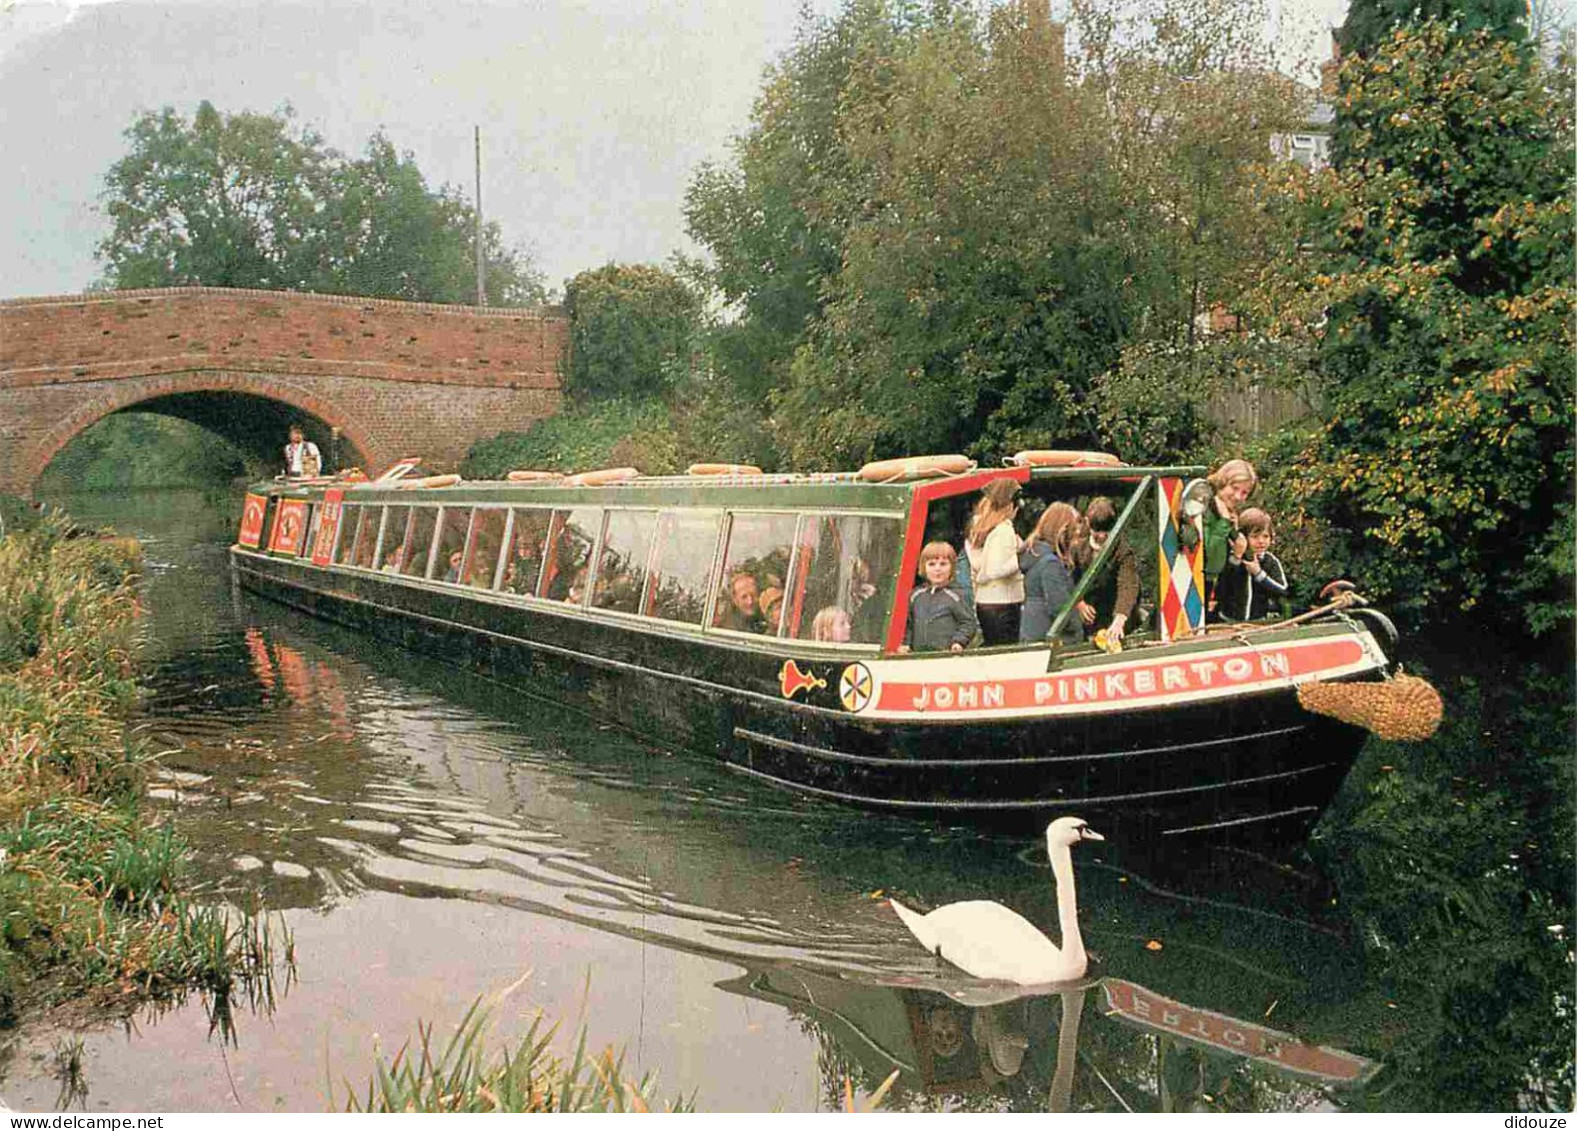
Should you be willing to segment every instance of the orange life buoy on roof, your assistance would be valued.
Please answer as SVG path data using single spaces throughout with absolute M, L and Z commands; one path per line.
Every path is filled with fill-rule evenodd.
M 395 486 L 399 489 L 415 489 L 447 487 L 458 483 L 462 480 L 460 475 L 451 473 L 414 479 L 403 479 L 396 482 Z
M 1016 453 L 1010 458 L 1014 466 L 1047 467 L 1124 466 L 1123 461 L 1113 454 L 1095 451 L 1053 450 L 1029 450 Z
M 955 454 L 911 457 L 870 462 L 863 466 L 858 473 L 859 480 L 870 482 L 891 482 L 909 479 L 937 477 L 962 474 L 972 470 L 976 467 L 976 463 L 964 456 Z
M 762 469 L 754 465 L 726 463 L 697 463 L 689 466 L 687 470 L 688 475 L 697 476 L 720 475 L 750 475 L 757 476 L 763 474 Z
M 598 486 L 616 483 L 639 477 L 639 471 L 632 467 L 623 467 L 596 470 L 568 476 L 564 481 L 566 486 Z
M 514 482 L 541 482 L 553 480 L 560 480 L 565 478 L 564 473 L 552 471 L 532 470 L 523 470 L 512 470 L 507 473 L 507 480 Z

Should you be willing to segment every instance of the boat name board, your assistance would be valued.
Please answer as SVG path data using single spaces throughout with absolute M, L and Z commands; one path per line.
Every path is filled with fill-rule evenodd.
M 848 665 L 839 687 L 845 708 L 874 717 L 891 718 L 944 715 L 961 718 L 985 718 L 1026 713 L 1056 714 L 1175 704 L 1239 694 L 1244 691 L 1287 688 L 1310 679 L 1349 676 L 1380 666 L 1357 635 L 1264 646 L 1243 646 L 1159 661 L 1130 663 L 1083 670 L 990 678 L 945 679 L 946 671 L 921 680 L 914 661 L 878 661 Z M 980 666 L 988 666 L 993 658 L 979 657 Z

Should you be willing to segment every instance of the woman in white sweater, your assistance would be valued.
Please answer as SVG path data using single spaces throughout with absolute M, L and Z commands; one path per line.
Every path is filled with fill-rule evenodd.
M 998 479 L 986 486 L 971 518 L 966 542 L 977 615 L 986 646 L 1017 643 L 1025 591 L 1018 560 L 1019 544 L 1012 520 L 1019 507 L 1017 496 L 1021 485 L 1010 479 Z

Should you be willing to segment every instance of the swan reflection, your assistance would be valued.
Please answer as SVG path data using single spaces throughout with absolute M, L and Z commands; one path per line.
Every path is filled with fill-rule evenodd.
M 901 979 L 875 984 L 793 967 L 771 967 L 719 984 L 724 990 L 782 1005 L 806 1021 L 821 1041 L 825 1090 L 838 1093 L 844 1075 L 871 1091 L 896 1068 L 900 1072 L 888 1104 L 912 1110 L 1294 1110 L 1327 1107 L 1343 1093 L 1368 1083 L 1380 1066 L 1343 1050 L 1309 1044 L 1285 1032 L 1179 1002 L 1123 978 L 1095 978 L 1051 991 L 975 983 L 947 985 Z

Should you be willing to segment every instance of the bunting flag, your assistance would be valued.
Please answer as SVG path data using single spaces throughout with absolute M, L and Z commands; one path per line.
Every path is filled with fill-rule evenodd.
M 1185 481 L 1178 478 L 1164 478 L 1158 481 L 1159 607 L 1160 630 L 1163 641 L 1184 638 L 1204 625 L 1205 613 L 1203 563 L 1203 538 L 1198 539 L 1191 548 L 1184 547 L 1179 535 L 1180 513 Z

